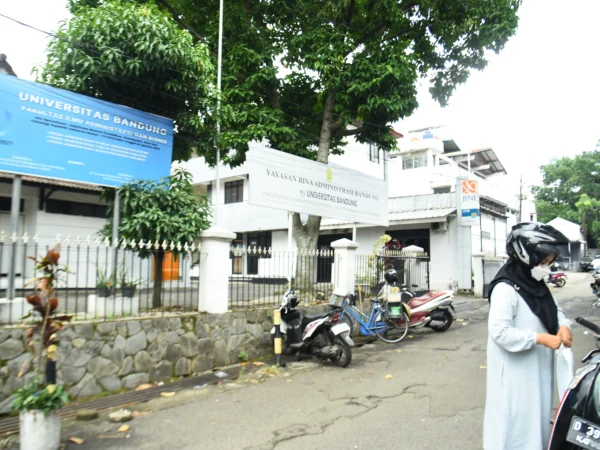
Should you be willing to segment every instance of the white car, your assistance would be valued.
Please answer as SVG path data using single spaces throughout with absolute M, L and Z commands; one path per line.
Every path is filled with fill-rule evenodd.
M 596 268 L 600 267 L 600 258 L 596 258 L 591 262 L 593 269 L 598 269 Z

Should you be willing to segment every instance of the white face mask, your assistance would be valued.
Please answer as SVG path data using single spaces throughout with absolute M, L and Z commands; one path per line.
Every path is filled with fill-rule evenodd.
M 543 265 L 541 266 L 536 266 L 531 269 L 531 276 L 538 281 L 540 281 L 550 274 L 550 267 L 547 265 Z

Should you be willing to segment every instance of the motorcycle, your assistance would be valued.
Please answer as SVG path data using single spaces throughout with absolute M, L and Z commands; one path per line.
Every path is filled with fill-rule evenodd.
M 596 341 L 596 348 L 587 354 L 582 361 L 585 365 L 578 369 L 561 400 L 555 417 L 547 450 L 553 450 L 600 449 L 600 327 L 579 316 L 576 321 L 591 331 Z
M 453 321 L 453 316 L 449 309 L 456 313 L 452 304 L 454 295 L 454 291 L 432 291 L 428 290 L 412 291 L 405 286 L 389 285 L 386 281 L 376 297 L 390 301 L 395 297 L 399 296 L 401 301 L 407 306 L 406 311 L 409 318 L 409 328 L 415 328 L 428 327 L 437 332 L 443 332 L 449 329 Z
M 281 321 L 280 330 L 285 342 L 285 349 L 284 354 L 295 354 L 297 359 L 302 355 L 313 356 L 325 361 L 330 361 L 340 367 L 345 367 L 349 365 L 352 359 L 352 348 L 354 343 L 350 336 L 350 327 L 345 323 L 339 323 L 340 309 L 335 309 L 322 314 L 308 315 L 298 309 L 298 303 L 294 288 L 284 294 L 279 310 L 281 311 Z M 275 334 L 275 328 L 273 327 L 270 334 Z
M 565 286 L 567 279 L 567 277 L 565 273 L 561 271 L 557 271 L 559 272 L 551 272 L 548 276 L 547 280 L 546 281 L 547 284 L 552 284 L 559 288 L 561 288 Z

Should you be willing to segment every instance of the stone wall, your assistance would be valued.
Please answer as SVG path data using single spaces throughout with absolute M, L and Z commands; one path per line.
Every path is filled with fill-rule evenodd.
M 131 390 L 142 384 L 167 380 L 239 362 L 238 356 L 243 351 L 250 360 L 272 355 L 271 320 L 271 309 L 227 313 L 222 315 L 194 314 L 169 317 L 132 319 L 116 321 L 76 323 L 65 328 L 61 333 L 58 364 L 58 382 L 64 384 L 72 399 L 89 397 L 105 392 L 116 392 L 124 389 Z M 31 355 L 25 348 L 25 328 L 2 328 L 0 332 L 0 399 L 5 405 L 9 403 L 9 396 L 34 376 L 30 359 Z M 25 369 L 22 377 L 18 377 L 21 367 Z

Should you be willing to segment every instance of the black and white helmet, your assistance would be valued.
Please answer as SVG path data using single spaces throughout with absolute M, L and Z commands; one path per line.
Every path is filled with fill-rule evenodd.
M 507 239 L 507 253 L 511 259 L 521 262 L 531 268 L 537 265 L 547 257 L 551 256 L 555 259 L 560 256 L 568 256 L 568 248 L 569 240 L 560 232 L 551 226 L 546 224 L 534 222 L 525 222 L 514 225 Z
M 388 284 L 392 285 L 398 283 L 398 274 L 396 270 L 394 269 L 390 269 L 385 272 L 384 277 L 384 278 Z

